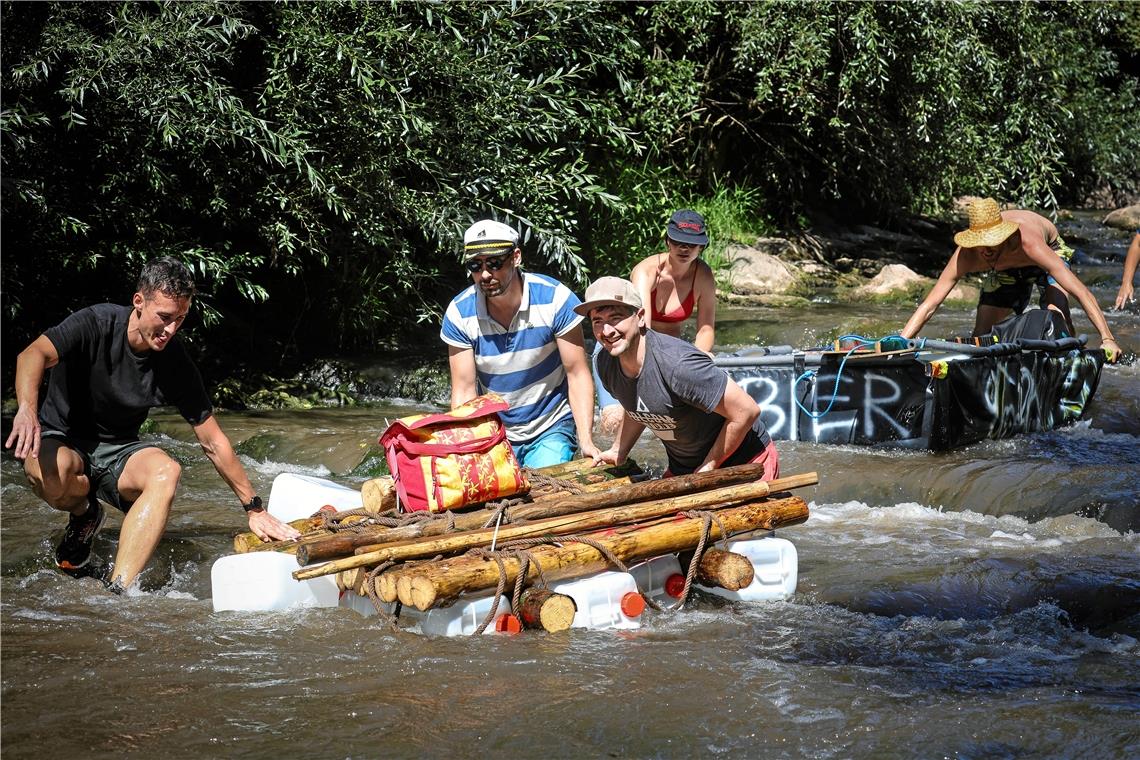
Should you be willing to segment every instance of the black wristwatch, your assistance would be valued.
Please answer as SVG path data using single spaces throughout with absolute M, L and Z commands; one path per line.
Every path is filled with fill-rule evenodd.
M 263 502 L 260 496 L 255 495 L 248 504 L 242 504 L 243 510 L 247 513 L 264 511 Z

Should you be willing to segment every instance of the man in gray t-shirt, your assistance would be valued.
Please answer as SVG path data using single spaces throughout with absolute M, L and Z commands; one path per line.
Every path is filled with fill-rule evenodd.
M 669 474 L 680 475 L 750 462 L 764 462 L 766 480 L 778 477 L 778 454 L 760 418 L 760 409 L 753 399 L 712 362 L 710 357 L 687 342 L 647 329 L 640 297 L 629 280 L 604 276 L 589 286 L 584 302 L 574 310 L 587 317 L 603 351 L 597 356 L 597 368 L 602 384 L 621 404 L 626 413 L 614 445 L 599 456 L 599 461 L 621 464 L 646 426 L 663 442 L 669 459 Z

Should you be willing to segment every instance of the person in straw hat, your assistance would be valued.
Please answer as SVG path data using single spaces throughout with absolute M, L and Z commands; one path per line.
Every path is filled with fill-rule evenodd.
M 985 334 L 998 322 L 1014 313 L 1021 314 L 1028 304 L 1035 283 L 1040 291 L 1039 306 L 1059 312 L 1073 334 L 1068 301 L 1069 292 L 1075 296 L 1100 335 L 1102 346 L 1112 361 L 1119 356 L 1120 350 L 1092 293 L 1071 271 L 1068 264 L 1073 252 L 1063 241 L 1054 225 L 1044 217 L 1026 210 L 1013 209 L 1002 212 L 993 197 L 974 201 L 968 208 L 969 228 L 956 234 L 954 240 L 958 246 L 934 286 L 900 332 L 903 338 L 915 338 L 961 278 L 972 273 L 985 273 L 973 334 Z
M 552 277 L 522 271 L 518 231 L 507 225 L 490 219 L 477 221 L 465 231 L 462 263 L 473 283 L 453 299 L 446 309 L 439 337 L 448 345 L 452 409 L 489 390 L 501 395 L 511 406 L 502 416 L 508 438 L 521 465 L 539 469 L 570 460 L 578 448 L 584 457 L 593 457 L 598 451 L 593 442 L 594 387 L 580 326 L 582 318 L 572 309 L 581 302 L 573 292 Z
M 631 281 L 616 277 L 601 277 L 588 287 L 584 301 L 574 311 L 589 318 L 595 338 L 603 348 L 596 365 L 603 385 L 622 405 L 626 413 L 612 447 L 594 457 L 596 463 L 622 464 L 645 427 L 649 427 L 665 447 L 669 465 L 666 475 L 680 475 L 747 463 L 763 463 L 763 480 L 778 478 L 780 457 L 761 419 L 758 404 L 705 353 L 686 341 L 649 329 L 641 297 Z

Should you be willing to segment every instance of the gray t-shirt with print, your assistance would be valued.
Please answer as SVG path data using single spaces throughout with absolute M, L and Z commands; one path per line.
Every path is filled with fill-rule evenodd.
M 728 375 L 716 366 L 708 355 L 683 340 L 649 330 L 641 337 L 646 343 L 645 362 L 637 379 L 626 377 L 620 367 L 619 360 L 603 351 L 597 357 L 597 369 L 602 383 L 633 419 L 646 425 L 662 442 L 668 455 L 670 472 L 675 475 L 688 474 L 701 465 L 724 425 L 725 418 L 713 411 L 723 398 L 728 382 Z M 771 439 L 759 416 L 739 447 L 721 466 L 729 466 L 747 462 L 764 450 Z

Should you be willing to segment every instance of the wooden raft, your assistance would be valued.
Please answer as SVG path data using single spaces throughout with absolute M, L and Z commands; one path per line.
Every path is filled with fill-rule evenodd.
M 326 530 L 323 516 L 294 522 L 304 535 L 293 542 L 263 542 L 245 533 L 234 540 L 238 551 L 286 551 L 295 553 L 302 567 L 293 574 L 297 581 L 335 573 L 340 589 L 423 610 L 454 603 L 461 595 L 486 592 L 503 583 L 514 584 L 526 557 L 528 572 L 524 583 L 570 579 L 614 568 L 614 562 L 631 563 L 675 552 L 691 552 L 703 542 L 708 550 L 698 560 L 696 575 L 701 583 L 737 590 L 752 582 L 752 566 L 746 557 L 714 548 L 711 542 L 734 535 L 795 525 L 808 520 L 807 502 L 785 492 L 819 482 L 814 471 L 763 483 L 761 465 L 745 465 L 667 479 L 638 481 L 637 468 L 592 468 L 589 460 L 580 459 L 540 471 L 539 486 L 518 504 L 502 505 L 500 511 L 481 507 L 396 525 L 367 525 L 371 516 L 390 513 L 391 478 L 381 478 L 364 484 L 372 505 L 340 522 L 341 532 Z M 530 587 L 523 612 L 524 626 L 558 630 L 567 626 L 574 615 L 566 597 Z M 575 490 L 571 493 L 550 488 L 549 478 L 556 478 Z M 493 546 L 498 552 L 495 562 L 488 553 Z

